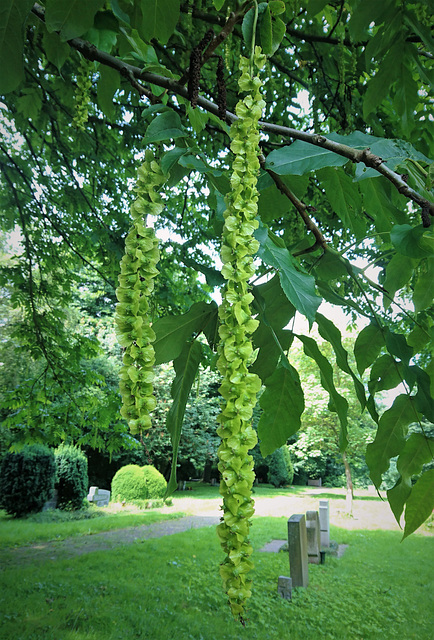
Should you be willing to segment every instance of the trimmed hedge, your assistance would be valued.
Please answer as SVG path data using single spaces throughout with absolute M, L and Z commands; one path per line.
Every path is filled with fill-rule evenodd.
M 163 498 L 166 492 L 167 487 L 167 483 L 163 475 L 154 467 L 150 465 L 146 465 L 141 468 L 145 478 L 146 483 L 148 490 L 148 498 L 153 499 Z
M 41 445 L 30 445 L 15 453 L 7 453 L 2 461 L 0 469 L 0 506 L 5 509 L 7 513 L 16 517 L 21 517 L 30 513 L 41 511 L 46 501 L 50 499 L 53 493 L 56 475 L 56 468 L 54 454 L 48 447 Z
M 113 478 L 111 488 L 111 500 L 115 502 L 118 501 L 124 501 L 144 500 L 149 497 L 148 489 L 144 473 L 140 466 L 131 464 L 132 465 L 127 465 L 118 470 L 118 471 Z
M 275 451 L 266 459 L 268 466 L 268 482 L 277 488 L 282 485 L 287 485 L 292 483 L 294 472 L 289 452 L 287 447 L 285 445 Z
M 61 509 L 80 509 L 87 495 L 88 489 L 88 463 L 85 454 L 78 448 L 68 445 L 61 445 L 55 452 L 55 457 L 57 473 L 58 507 Z

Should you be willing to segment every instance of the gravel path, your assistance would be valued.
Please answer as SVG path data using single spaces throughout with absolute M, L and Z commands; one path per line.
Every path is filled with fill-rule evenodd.
M 61 541 L 50 541 L 22 547 L 0 549 L 0 570 L 16 565 L 37 564 L 69 558 L 101 550 L 108 550 L 137 541 L 166 536 L 201 527 L 214 526 L 221 520 L 220 502 L 214 499 L 199 499 L 186 496 L 176 497 L 174 507 L 161 509 L 172 514 L 174 508 L 189 515 L 176 519 L 168 520 L 152 524 L 69 538 Z M 373 501 L 376 492 L 359 490 L 360 497 L 365 499 L 355 500 L 352 518 L 345 513 L 345 501 L 337 496 L 343 490 L 322 488 L 300 495 L 290 493 L 284 496 L 255 498 L 255 511 L 257 516 L 289 517 L 293 514 L 318 509 L 318 499 L 335 494 L 335 498 L 330 500 L 330 524 L 347 529 L 384 529 L 400 531 L 387 502 Z M 426 531 L 420 530 L 425 535 L 434 535 Z
M 171 535 L 192 529 L 216 525 L 219 521 L 219 517 L 191 515 L 179 518 L 146 525 L 98 533 L 86 536 L 79 536 L 59 541 L 52 541 L 16 548 L 0 549 L 0 569 L 6 569 L 12 565 L 35 564 L 69 558 L 101 550 L 109 550 L 119 546 L 130 544 L 138 540 L 143 540 Z

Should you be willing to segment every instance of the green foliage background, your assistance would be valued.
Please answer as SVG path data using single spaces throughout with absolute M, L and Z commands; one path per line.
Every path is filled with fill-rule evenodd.
M 432 0 L 414 2 L 349 0 L 338 5 L 325 1 L 244 3 L 216 0 L 209 4 L 136 0 L 78 3 L 5 0 L 0 10 L 1 113 L 0 188 L 1 226 L 9 243 L 1 260 L 0 285 L 3 293 L 1 358 L 5 381 L 1 385 L 2 449 L 30 442 L 69 443 L 115 452 L 136 445 L 118 414 L 119 400 L 115 382 L 120 353 L 116 346 L 108 344 L 116 284 L 136 168 L 148 146 L 158 153 L 166 180 L 162 193 L 165 209 L 154 224 L 162 238 L 159 282 L 151 308 L 158 365 L 173 361 L 176 375 L 166 424 L 174 453 L 178 450 L 183 417 L 198 370 L 211 364 L 217 344 L 217 289 L 223 284 L 218 255 L 232 155 L 228 150 L 228 124 L 234 120 L 239 55 L 259 43 L 268 59 L 263 74 L 265 106 L 261 123 L 261 171 L 259 176 L 257 278 L 251 280 L 253 312 L 260 324 L 253 336 L 256 358 L 249 368 L 264 384 L 258 430 L 263 455 L 269 454 L 296 434 L 309 407 L 295 362 L 287 355 L 296 338 L 317 369 L 338 434 L 340 453 L 353 441 L 352 409 L 315 334 L 295 332 L 291 323 L 301 314 L 331 346 L 338 369 L 350 377 L 359 406 L 378 427 L 365 455 L 372 480 L 378 488 L 393 458 L 400 474 L 389 496 L 397 519 L 404 512 L 407 536 L 433 508 L 432 439 L 425 429 L 410 435 L 408 425 L 434 423 L 432 342 L 433 320 L 433 131 L 429 125 L 433 86 Z M 354 345 L 355 366 L 333 318 L 317 311 L 322 299 L 345 310 L 349 324 L 361 315 L 367 320 Z M 187 85 L 190 55 L 211 26 L 215 35 L 203 54 L 197 107 L 190 102 Z M 225 58 L 226 106 L 217 94 L 216 54 Z M 380 393 L 398 387 L 404 390 L 386 411 L 375 405 Z M 93 307 L 92 314 L 81 314 L 79 298 Z M 369 377 L 367 389 L 360 377 L 366 372 Z M 109 358 L 99 358 L 104 347 Z

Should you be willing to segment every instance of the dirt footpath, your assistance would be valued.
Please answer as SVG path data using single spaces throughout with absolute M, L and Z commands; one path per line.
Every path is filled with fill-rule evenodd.
M 0 550 L 0 567 L 4 569 L 19 564 L 34 564 L 68 558 L 101 550 L 108 550 L 142 540 L 170 535 L 191 529 L 208 526 L 214 526 L 219 522 L 221 514 L 220 503 L 215 499 L 200 499 L 179 495 L 174 498 L 174 505 L 159 510 L 170 514 L 180 510 L 188 515 L 178 519 L 165 521 L 152 524 L 70 538 L 62 541 L 43 542 L 30 546 Z M 354 500 L 352 516 L 347 515 L 345 507 L 345 499 L 334 497 L 342 495 L 342 489 L 313 489 L 308 493 L 279 496 L 269 498 L 259 497 L 255 499 L 255 516 L 289 517 L 294 514 L 304 513 L 308 510 L 318 510 L 319 500 L 329 498 L 330 514 L 330 524 L 341 528 L 370 530 L 375 529 L 400 530 L 386 501 L 382 502 L 374 499 L 376 494 L 369 490 L 356 492 L 359 498 Z M 426 531 L 420 530 L 426 535 L 434 535 Z

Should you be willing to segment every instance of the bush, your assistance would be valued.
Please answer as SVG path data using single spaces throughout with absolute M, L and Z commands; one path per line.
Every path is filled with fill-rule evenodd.
M 112 481 L 111 490 L 111 499 L 114 501 L 125 501 L 130 502 L 136 500 L 146 500 L 149 496 L 148 487 L 143 469 L 137 465 L 130 464 L 123 467 L 116 473 Z
M 286 446 L 283 446 L 275 451 L 265 459 L 268 465 L 268 476 L 267 478 L 269 483 L 276 487 L 283 485 L 291 484 L 292 482 L 294 473 L 289 452 Z
M 87 495 L 88 489 L 88 466 L 87 459 L 84 453 L 75 447 L 67 445 L 61 445 L 55 452 L 55 456 L 57 472 L 58 507 L 61 509 L 79 509 L 83 506 L 83 502 Z
M 2 461 L 0 469 L 0 504 L 9 514 L 18 517 L 40 511 L 47 500 L 51 498 L 54 488 L 56 473 L 55 461 L 53 451 L 42 445 L 25 446 L 20 452 L 6 454 Z
M 167 487 L 167 483 L 163 475 L 154 467 L 150 465 L 146 465 L 141 468 L 143 472 L 148 490 L 148 497 L 151 499 L 155 499 L 162 498 L 165 494 Z

